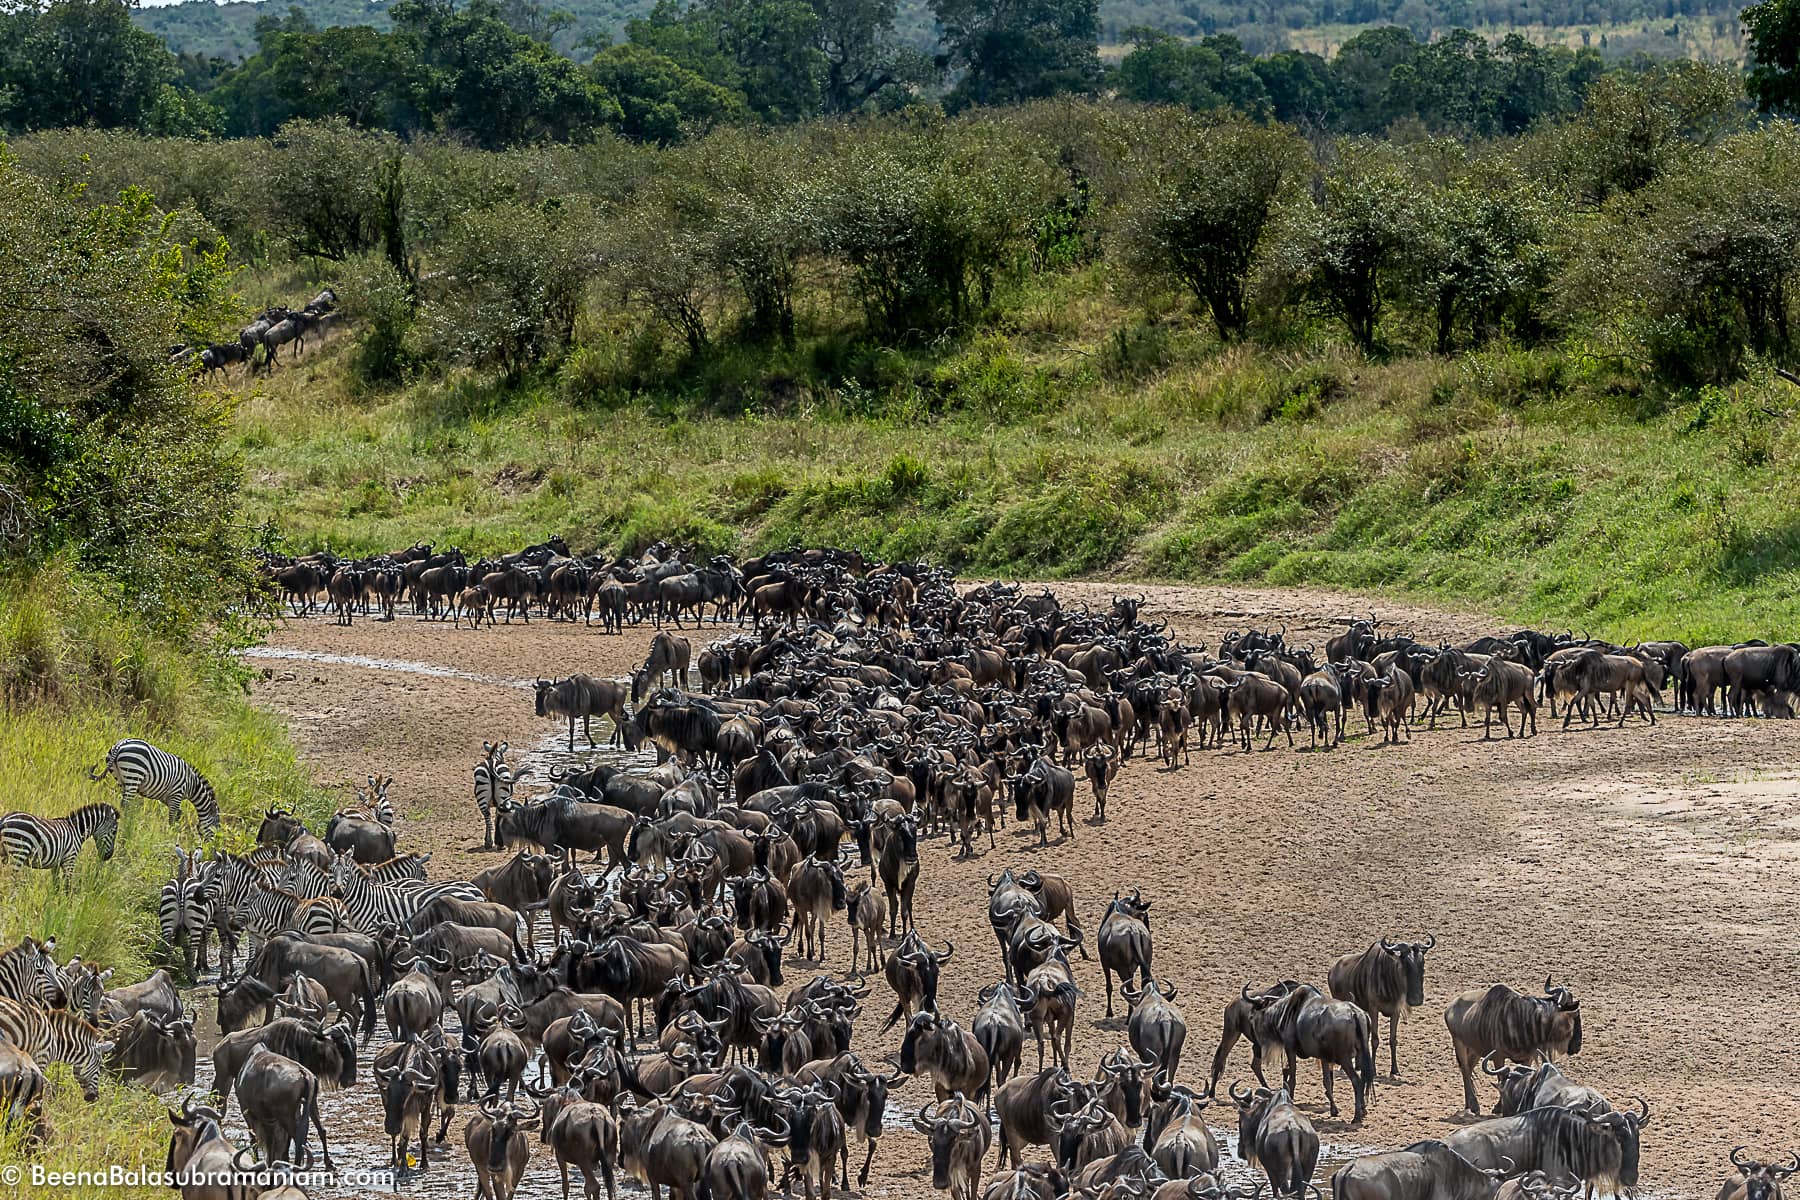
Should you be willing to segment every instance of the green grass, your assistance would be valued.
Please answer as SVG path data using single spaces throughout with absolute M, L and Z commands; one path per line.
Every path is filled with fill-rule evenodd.
M 253 841 L 256 823 L 270 804 L 290 805 L 316 821 L 327 811 L 328 800 L 311 787 L 278 720 L 252 707 L 236 684 L 235 669 L 204 648 L 172 646 L 149 635 L 125 613 L 104 583 L 57 559 L 31 572 L 0 577 L 0 810 L 59 815 L 95 801 L 117 802 L 116 784 L 88 780 L 115 739 L 143 736 L 193 762 L 218 790 L 225 819 L 224 844 L 242 847 Z M 156 900 L 173 867 L 172 848 L 200 844 L 191 813 L 173 830 L 160 804 L 138 802 L 125 810 L 114 858 L 102 863 L 90 844 L 65 876 L 0 866 L 0 947 L 26 936 L 57 939 L 59 958 L 73 955 L 114 968 L 114 985 L 140 980 L 159 962 Z M 0 1137 L 0 1164 L 39 1162 L 54 1170 L 163 1163 L 169 1127 L 160 1101 L 141 1088 L 106 1086 L 95 1105 L 85 1105 L 66 1075 L 53 1075 L 49 1115 L 56 1137 L 39 1152 Z M 137 1195 L 128 1189 L 58 1190 L 71 1196 Z
M 741 551 L 820 541 L 855 545 L 885 557 L 922 556 L 974 573 L 1323 585 L 1478 606 L 1514 619 L 1628 637 L 1670 636 L 1698 642 L 1777 633 L 1794 623 L 1800 507 L 1790 483 L 1798 443 L 1777 406 L 1793 402 L 1778 380 L 1671 398 L 1637 375 L 1558 347 L 1372 363 L 1326 341 L 1290 349 L 1220 348 L 1183 317 L 1148 318 L 1119 306 L 1099 269 L 1034 279 L 1007 296 L 985 334 L 916 351 L 865 348 L 826 299 L 811 308 L 812 333 L 791 350 L 722 349 L 703 362 L 683 361 L 639 335 L 590 340 L 554 369 L 515 385 L 457 372 L 391 392 L 363 393 L 344 369 L 351 338 L 249 390 L 237 415 L 254 514 L 274 522 L 294 545 L 364 553 L 427 540 L 490 552 L 561 532 L 579 543 L 616 550 L 667 537 Z

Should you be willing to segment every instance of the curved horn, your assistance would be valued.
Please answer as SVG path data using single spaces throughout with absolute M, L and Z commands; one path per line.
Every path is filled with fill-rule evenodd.
M 1255 1094 L 1249 1089 L 1245 1088 L 1242 1094 L 1239 1093 L 1240 1080 L 1234 1079 L 1228 1086 L 1228 1095 L 1238 1106 L 1246 1106 Z
M 1497 1051 L 1491 1051 L 1480 1060 L 1480 1066 L 1483 1073 L 1493 1077 L 1499 1077 L 1505 1073 L 1503 1064 L 1495 1058 Z

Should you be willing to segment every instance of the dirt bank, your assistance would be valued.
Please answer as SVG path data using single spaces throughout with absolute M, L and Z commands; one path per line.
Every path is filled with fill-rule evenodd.
M 1010 824 L 987 855 L 958 863 L 941 840 L 924 845 L 918 911 L 923 934 L 958 944 L 941 989 L 945 1013 L 967 1021 L 978 989 L 1001 971 L 983 905 L 985 877 L 1007 865 L 1040 866 L 1070 875 L 1089 931 L 1115 888 L 1138 886 L 1152 899 L 1157 974 L 1176 981 L 1191 1029 L 1183 1079 L 1196 1083 L 1209 1065 L 1223 1007 L 1246 980 L 1322 979 L 1332 959 L 1385 933 L 1438 936 L 1428 963 L 1426 1006 L 1400 1031 L 1402 1079 L 1387 1077 L 1385 1047 L 1372 1115 L 1361 1129 L 1326 1118 L 1316 1070 L 1302 1070 L 1298 1095 L 1329 1145 L 1384 1148 L 1446 1133 L 1460 1121 L 1461 1087 L 1440 1015 L 1447 997 L 1501 980 L 1532 990 L 1550 973 L 1582 993 L 1586 1045 L 1573 1070 L 1614 1096 L 1646 1095 L 1656 1115 L 1644 1138 L 1644 1187 L 1652 1194 L 1695 1196 L 1716 1192 L 1730 1146 L 1743 1141 L 1774 1154 L 1800 1142 L 1793 1096 L 1790 1001 L 1797 962 L 1795 876 L 1800 837 L 1793 724 L 1662 718 L 1657 725 L 1563 731 L 1547 720 L 1539 738 L 1485 743 L 1455 722 L 1385 750 L 1361 734 L 1336 752 L 1204 752 L 1174 772 L 1134 759 L 1117 780 L 1106 826 L 1081 825 L 1073 842 L 1036 850 Z M 314 619 L 286 623 L 269 640 L 272 653 L 339 656 L 334 661 L 265 657 L 258 700 L 288 719 L 320 781 L 340 784 L 377 770 L 394 775 L 404 848 L 434 851 L 433 875 L 486 866 L 469 778 L 483 739 L 541 748 L 554 729 L 533 716 L 529 680 L 574 670 L 619 676 L 642 658 L 649 628 L 618 637 L 541 620 L 473 632 L 406 620 L 342 628 Z M 1379 608 L 1385 620 L 1426 637 L 1493 630 L 1474 615 L 1410 611 L 1330 594 L 1242 589 L 1152 588 L 1145 616 L 1212 644 L 1226 628 L 1288 624 L 1290 639 L 1324 641 L 1339 614 Z M 1122 1020 L 1106 1021 L 1098 964 L 1078 964 L 1084 988 L 1075 1064 L 1082 1072 L 1124 1041 Z M 869 1194 L 920 1196 L 930 1187 L 921 1140 L 907 1131 L 885 1139 Z M 879 1054 L 899 1044 L 874 1032 L 888 1005 L 880 983 L 858 1032 L 857 1050 Z M 521 1196 L 557 1193 L 553 1166 L 537 1156 Z M 1068 584 L 1065 596 L 1102 604 L 1112 588 Z M 848 966 L 848 931 L 830 941 L 826 966 Z M 899 1093 L 910 1112 L 929 1094 L 917 1083 Z M 1228 1071 L 1248 1078 L 1248 1051 L 1240 1046 Z M 810 974 L 811 964 L 792 964 L 790 983 Z

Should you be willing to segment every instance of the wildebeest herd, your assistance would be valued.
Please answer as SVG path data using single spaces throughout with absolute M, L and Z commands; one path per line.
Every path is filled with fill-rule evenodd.
M 1299 1101 L 1302 1060 L 1318 1064 L 1319 1091 L 1334 1118 L 1347 1087 L 1351 1124 L 1405 1094 L 1378 1087 L 1383 1023 L 1389 1077 L 1401 1076 L 1400 1022 L 1427 1004 L 1427 964 L 1438 939 L 1372 930 L 1366 948 L 1310 965 L 1316 982 L 1251 980 L 1214 1001 L 1222 1036 L 1203 1074 L 1186 1059 L 1183 962 L 1156 942 L 1155 896 L 1121 885 L 1090 926 L 1069 879 L 1043 867 L 994 869 L 987 952 L 929 936 L 930 915 L 914 916 L 933 838 L 961 858 L 1002 852 L 1000 833 L 1047 847 L 1077 838 L 1078 772 L 1103 820 L 1108 786 L 1134 755 L 1174 768 L 1194 749 L 1264 746 L 1304 725 L 1314 747 L 1345 738 L 1345 714 L 1360 708 L 1369 737 L 1409 737 L 1456 712 L 1523 736 L 1541 701 L 1591 722 L 1652 719 L 1668 703 L 1745 714 L 1785 704 L 1796 678 L 1794 646 L 1626 645 L 1531 631 L 1431 646 L 1350 617 L 1323 648 L 1290 644 L 1282 631 L 1243 631 L 1198 648 L 1144 618 L 1141 598 L 1119 597 L 1103 612 L 1013 585 L 958 586 L 948 572 L 826 549 L 698 566 L 666 546 L 626 563 L 572 557 L 557 538 L 469 575 L 425 582 L 434 569 L 476 572 L 423 546 L 363 564 L 321 559 L 269 561 L 268 576 L 304 612 L 319 592 L 457 621 L 458 593 L 480 588 L 483 611 L 586 621 L 592 596 L 634 587 L 614 625 L 753 620 L 698 650 L 660 627 L 628 680 L 576 676 L 536 681 L 534 707 L 572 747 L 601 738 L 655 751 L 656 764 L 608 763 L 538 776 L 505 742 L 484 745 L 471 770 L 484 839 L 505 856 L 467 879 L 431 879 L 429 856 L 400 846 L 383 776 L 318 830 L 270 809 L 247 855 L 198 848 L 180 856 L 161 897 L 169 961 L 148 983 L 107 992 L 95 967 L 25 942 L 0 959 L 0 1030 L 24 1052 L 0 1081 L 23 1120 L 38 1112 L 39 1062 L 62 1058 L 90 1094 L 105 1063 L 155 1087 L 194 1081 L 193 1030 L 173 978 L 206 970 L 210 941 L 221 965 L 213 1097 L 186 1097 L 172 1114 L 171 1161 L 309 1163 L 333 1091 L 358 1085 L 358 1045 L 384 1025 L 390 1040 L 367 1065 L 402 1171 L 429 1171 L 459 1103 L 475 1105 L 462 1137 L 482 1195 L 504 1200 L 529 1181 L 615 1196 L 622 1175 L 674 1197 L 760 1198 L 779 1187 L 810 1197 L 866 1184 L 886 1131 L 891 1089 L 913 1077 L 935 1098 L 900 1117 L 921 1135 L 932 1186 L 962 1200 L 1302 1197 L 1328 1148 Z M 1569 1071 L 1585 1045 L 1576 988 L 1557 977 L 1450 997 L 1442 1011 L 1471 1112 L 1491 1114 L 1438 1138 L 1360 1156 L 1328 1180 L 1354 1200 L 1565 1200 L 1638 1187 L 1640 1138 L 1653 1125 L 1647 1099 L 1605 1095 Z M 114 766 L 122 803 L 162 799 L 173 817 L 212 790 L 179 767 L 114 748 Z M 1754 1159 L 1738 1148 L 1721 1200 L 1778 1198 L 1800 1158 Z M 1124 1034 L 1090 1079 L 1070 1061 L 1074 1029 L 1124 1005 Z M 939 1004 L 947 968 L 986 979 L 972 1012 Z M 255 1148 L 240 1150 L 222 1132 L 235 1093 Z M 896 1053 L 871 1048 L 879 1027 L 904 1032 Z M 1226 1077 L 1241 1041 L 1254 1085 Z M 157 761 L 158 775 L 127 774 L 115 764 Z M 394 572 L 393 587 L 366 584 L 370 572 Z
M 304 349 L 306 337 L 310 335 L 322 339 L 338 321 L 338 295 L 328 286 L 298 310 L 278 304 L 262 311 L 248 324 L 241 328 L 235 342 L 170 346 L 170 362 L 197 363 L 209 376 L 215 372 L 228 375 L 229 368 L 242 364 L 253 374 L 260 366 L 267 369 L 277 365 L 281 348 L 292 344 L 296 356 Z

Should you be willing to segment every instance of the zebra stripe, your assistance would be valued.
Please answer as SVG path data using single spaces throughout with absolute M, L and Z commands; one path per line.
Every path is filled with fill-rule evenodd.
M 496 745 L 483 744 L 487 755 L 475 766 L 473 776 L 475 802 L 484 824 L 484 848 L 494 848 L 493 816 L 510 798 L 517 778 L 505 761 L 507 743 L 503 742 Z
M 103 1041 L 95 1026 L 78 1015 L 62 1010 L 49 1010 L 0 996 L 0 1035 L 39 1063 L 62 1061 L 70 1065 L 82 1087 L 85 1099 L 91 1101 L 97 1097 L 102 1058 L 112 1045 L 111 1041 Z
M 186 802 L 193 804 L 202 835 L 209 837 L 219 829 L 220 813 L 215 791 L 195 768 L 178 756 L 161 750 L 140 739 L 126 739 L 117 743 L 109 750 L 104 768 L 97 772 L 90 771 L 90 779 L 99 781 L 111 773 L 119 784 L 122 808 L 135 797 L 164 801 L 172 824 L 180 820 L 182 804 Z
M 114 854 L 120 811 L 108 803 L 87 805 L 62 818 L 42 818 L 31 814 L 14 812 L 0 816 L 0 852 L 11 863 L 35 869 L 65 870 L 76 858 L 82 846 L 89 838 L 93 838 L 102 861 L 110 860 Z
M 346 855 L 341 855 L 334 865 L 332 876 L 334 889 L 343 899 L 352 925 L 361 932 L 374 935 L 386 923 L 406 929 L 414 914 L 438 898 L 447 895 L 469 900 L 480 900 L 485 898 L 479 890 L 463 880 L 420 885 L 410 888 L 389 887 L 372 884 Z
M 0 954 L 0 998 L 48 1005 L 58 993 L 51 973 L 54 968 L 46 947 L 28 937 L 17 945 Z

